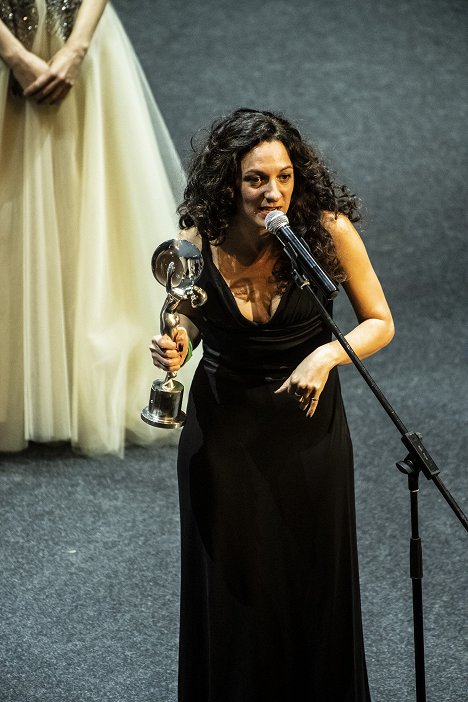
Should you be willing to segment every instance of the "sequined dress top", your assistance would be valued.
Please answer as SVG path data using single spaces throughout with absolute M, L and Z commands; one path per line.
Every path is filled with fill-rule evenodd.
M 38 26 L 38 13 L 35 0 L 22 0 L 12 1 L 0 0 L 0 17 L 9 29 L 21 42 L 26 48 L 31 49 Z M 64 40 L 68 39 L 73 27 L 74 18 L 82 0 L 46 0 L 46 19 L 48 30 L 52 33 L 57 33 Z

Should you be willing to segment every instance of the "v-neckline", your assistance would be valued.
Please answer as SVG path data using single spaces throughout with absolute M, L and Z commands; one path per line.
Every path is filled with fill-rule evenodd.
M 211 246 L 209 241 L 204 240 L 208 253 L 209 265 L 214 271 L 226 293 L 232 307 L 240 320 L 246 324 L 255 327 L 262 327 L 267 326 L 275 319 L 286 296 L 289 292 L 293 281 L 289 279 L 284 291 L 280 297 L 277 307 L 266 322 L 258 322 L 248 319 L 241 311 L 238 305 L 235 297 L 227 282 L 214 262 L 212 255 Z

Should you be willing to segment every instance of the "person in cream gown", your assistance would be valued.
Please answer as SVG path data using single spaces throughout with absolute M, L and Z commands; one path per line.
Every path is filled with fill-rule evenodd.
M 122 455 L 126 442 L 146 443 L 171 439 L 174 433 L 146 426 L 140 419 L 141 408 L 147 403 L 153 373 L 146 362 L 147 340 L 156 329 L 166 291 L 151 276 L 150 259 L 155 246 L 177 234 L 176 206 L 185 182 L 176 152 L 131 45 L 112 6 L 103 0 L 35 0 L 0 2 L 0 294 L 2 302 L 0 326 L 0 451 L 20 451 L 30 442 L 70 441 L 75 449 L 86 454 L 115 453 Z M 190 382 L 190 366 L 178 376 L 186 385 Z

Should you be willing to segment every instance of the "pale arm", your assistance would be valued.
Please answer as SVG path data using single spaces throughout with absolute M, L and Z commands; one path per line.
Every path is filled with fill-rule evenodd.
M 10 31 L 4 23 L 0 19 L 0 56 L 12 72 L 22 89 L 27 87 L 48 69 L 48 65 L 45 61 L 26 49 L 21 43 Z
M 25 49 L 21 43 L 9 30 L 2 20 L 0 20 L 0 55 L 6 64 L 10 67 L 17 57 Z
M 326 213 L 324 217 L 324 225 L 333 238 L 339 260 L 347 275 L 347 279 L 343 286 L 356 314 L 359 324 L 345 336 L 352 348 L 361 359 L 368 357 L 389 343 L 394 333 L 393 320 L 379 281 L 372 266 L 363 243 L 353 225 L 345 216 L 341 215 L 335 220 L 332 214 Z M 310 417 L 314 412 L 319 398 L 331 370 L 336 366 L 351 363 L 349 357 L 338 341 L 334 340 L 317 348 L 314 352 L 304 359 L 277 392 L 285 391 L 305 398 L 300 403 Z M 312 403 L 308 401 L 313 397 L 316 401 Z
M 31 97 L 40 102 L 46 102 L 53 104 L 61 101 L 66 96 L 77 80 L 82 62 L 87 52 L 97 26 L 105 8 L 108 0 L 83 0 L 75 20 L 73 29 L 68 39 L 64 45 L 50 60 L 46 71 L 31 84 L 27 88 L 24 92 L 25 97 Z
M 76 17 L 73 29 L 66 44 L 72 48 L 86 53 L 88 49 L 97 26 L 107 4 L 107 0 L 82 0 L 81 5 Z

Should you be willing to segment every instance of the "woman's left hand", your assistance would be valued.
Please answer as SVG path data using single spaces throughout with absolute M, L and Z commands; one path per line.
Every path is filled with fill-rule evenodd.
M 319 347 L 302 361 L 285 381 L 280 388 L 275 391 L 276 394 L 287 392 L 297 400 L 301 408 L 309 418 L 313 415 L 318 405 L 319 399 L 327 380 L 332 367 L 325 357 L 325 347 Z
M 24 91 L 24 97 L 31 98 L 40 103 L 56 104 L 62 101 L 66 96 L 74 85 L 78 77 L 82 61 L 85 55 L 83 50 L 74 49 L 65 44 L 49 61 L 49 68 L 30 85 Z

